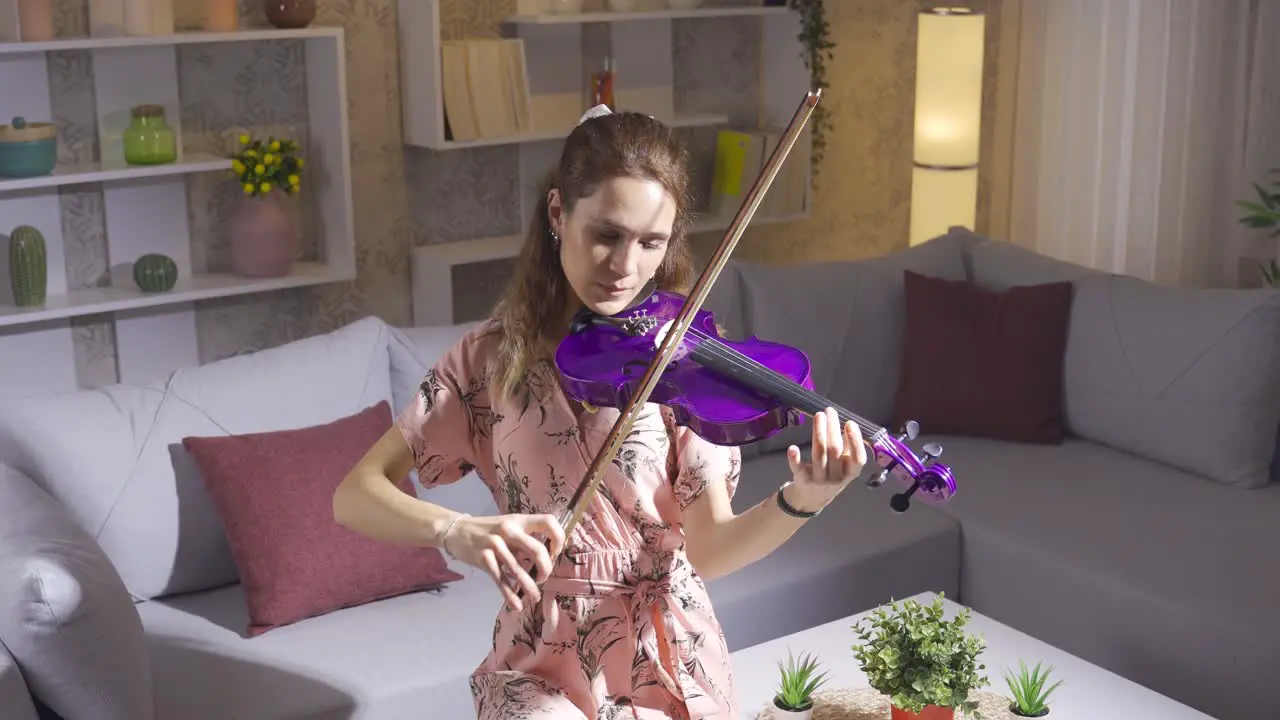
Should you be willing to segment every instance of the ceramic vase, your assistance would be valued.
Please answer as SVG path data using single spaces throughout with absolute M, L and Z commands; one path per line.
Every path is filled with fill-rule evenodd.
M 922 711 L 918 713 L 907 710 L 901 709 L 895 706 L 891 706 L 891 720 L 954 720 L 955 714 L 955 710 L 952 708 L 928 705 L 924 707 Z
M 797 710 L 785 709 L 779 706 L 775 697 L 775 701 L 771 710 L 770 717 L 774 720 L 811 720 L 813 710 L 812 707 L 804 710 Z
M 264 14 L 267 20 L 275 27 L 285 29 L 298 29 L 307 27 L 315 18 L 316 10 L 315 0 L 264 0 Z
M 41 233 L 32 226 L 25 225 L 14 228 L 9 239 L 9 264 L 14 306 L 23 307 L 37 307 L 43 305 L 47 296 L 48 267 L 46 243 Z
M 266 194 L 242 197 L 231 220 L 229 244 L 233 269 L 237 274 L 248 277 L 281 277 L 289 275 L 293 271 L 300 245 L 300 232 L 297 208 L 294 198 L 281 190 L 274 189 Z

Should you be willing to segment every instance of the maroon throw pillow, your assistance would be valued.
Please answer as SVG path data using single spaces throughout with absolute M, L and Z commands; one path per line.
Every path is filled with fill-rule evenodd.
M 224 527 L 245 594 L 249 619 L 248 634 L 254 637 L 272 629 L 339 609 L 441 585 L 463 577 L 449 569 L 440 551 L 434 547 L 411 548 L 376 541 L 339 525 L 333 518 L 331 497 L 346 474 L 393 423 L 389 404 L 385 400 L 354 415 L 328 424 L 298 429 L 231 436 L 183 438 L 183 445 L 196 463 Z M 399 485 L 404 492 L 414 495 L 408 476 Z
M 1036 444 L 1060 444 L 1066 436 L 1063 407 L 1064 359 L 1073 288 L 1070 282 L 1014 287 L 1001 291 L 987 290 L 967 282 L 941 279 L 905 271 L 905 327 L 903 359 L 893 421 L 896 428 L 908 420 L 917 420 L 923 433 L 964 435 Z

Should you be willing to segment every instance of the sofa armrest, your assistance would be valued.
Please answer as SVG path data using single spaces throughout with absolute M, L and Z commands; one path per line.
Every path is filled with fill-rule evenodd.
M 0 706 L 4 711 L 4 717 L 8 720 L 37 720 L 37 714 L 24 679 L 20 670 L 4 645 L 0 643 Z
M 61 504 L 21 472 L 0 463 L 0 576 L 7 581 L 0 584 L 0 640 L 21 669 L 30 693 L 62 717 L 91 720 L 113 718 L 148 720 L 154 716 L 149 655 L 141 621 L 132 599 L 119 575 L 95 540 L 75 522 Z

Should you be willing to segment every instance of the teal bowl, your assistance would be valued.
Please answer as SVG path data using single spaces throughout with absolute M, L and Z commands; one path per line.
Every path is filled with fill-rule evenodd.
M 37 140 L 0 142 L 0 176 L 15 178 L 35 177 L 49 175 L 55 168 L 57 157 L 56 138 L 46 138 Z

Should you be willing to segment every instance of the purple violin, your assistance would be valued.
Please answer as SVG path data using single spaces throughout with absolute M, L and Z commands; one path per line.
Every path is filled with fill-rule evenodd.
M 722 337 L 711 312 L 699 309 L 648 398 L 672 409 L 677 422 L 710 442 L 721 445 L 745 445 L 760 441 L 831 406 L 843 421 L 857 422 L 880 470 L 866 484 L 877 488 L 892 476 L 907 488 L 891 498 L 890 507 L 899 512 L 907 511 L 911 496 L 917 494 L 934 505 L 947 502 L 957 490 L 951 469 L 936 461 L 943 449 L 936 443 L 925 444 L 921 459 L 905 443 L 918 435 L 918 424 L 911 420 L 897 436 L 814 392 L 808 356 L 798 348 L 754 338 L 739 343 Z M 568 336 L 560 343 L 555 358 L 567 394 L 574 399 L 598 407 L 625 408 L 686 300 L 682 295 L 657 290 L 632 307 L 612 317 L 584 311 L 578 315 Z

